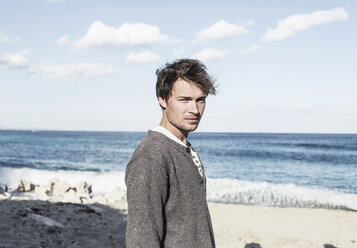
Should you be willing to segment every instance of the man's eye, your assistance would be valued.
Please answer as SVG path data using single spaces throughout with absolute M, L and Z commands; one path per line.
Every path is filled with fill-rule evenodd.
M 198 102 L 206 103 L 204 102 L 207 100 L 203 99 L 199 99 Z

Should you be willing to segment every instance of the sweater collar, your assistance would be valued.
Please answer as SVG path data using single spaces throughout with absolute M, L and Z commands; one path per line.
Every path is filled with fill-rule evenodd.
M 153 131 L 158 132 L 163 134 L 167 137 L 181 145 L 185 147 L 188 147 L 188 145 L 183 143 L 183 142 L 174 135 L 168 130 L 162 126 L 158 125 L 160 126 L 157 126 L 151 129 L 151 131 Z M 189 144 L 188 141 L 187 143 Z

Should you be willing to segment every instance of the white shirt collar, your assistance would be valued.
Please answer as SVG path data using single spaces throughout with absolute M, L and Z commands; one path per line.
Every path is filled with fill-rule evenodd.
M 158 132 L 163 134 L 169 138 L 183 146 L 187 147 L 189 147 L 185 144 L 179 139 L 168 130 L 162 126 L 158 125 L 160 126 L 157 126 L 151 129 L 151 131 L 153 131 Z

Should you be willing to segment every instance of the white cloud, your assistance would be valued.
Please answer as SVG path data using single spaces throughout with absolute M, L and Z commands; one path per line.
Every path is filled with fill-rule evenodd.
M 140 64 L 152 62 L 158 61 L 159 60 L 159 56 L 148 50 L 140 53 L 132 53 L 134 52 L 129 53 L 126 59 L 126 61 L 127 63 Z
M 74 80 L 82 78 L 90 78 L 97 77 L 105 75 L 117 73 L 117 71 L 111 66 L 101 64 L 89 63 L 85 62 L 81 63 L 57 64 L 53 64 L 47 63 L 31 64 L 29 60 L 26 56 L 31 51 L 27 50 L 21 51 L 23 52 L 13 54 L 7 53 L 3 54 L 0 58 L 0 66 L 4 66 L 11 69 L 19 69 L 24 71 L 30 74 L 38 76 L 42 76 L 46 79 L 55 79 Z
M 225 50 L 223 51 L 212 48 L 207 48 L 209 49 L 205 49 L 196 54 L 194 54 L 191 58 L 197 59 L 202 61 L 203 62 L 211 61 L 221 59 L 225 57 L 227 55 L 228 51 L 229 50 Z
M 13 54 L 7 53 L 3 54 L 0 60 L 0 65 L 3 65 L 9 68 L 13 68 L 18 69 L 25 68 L 29 65 L 29 61 L 27 57 L 25 55 L 29 54 L 29 50 L 28 50 L 21 51 L 23 52 Z
M 129 23 L 125 23 L 118 28 L 114 27 L 108 26 L 99 21 L 97 21 L 91 24 L 86 34 L 76 42 L 76 48 L 103 47 L 123 46 L 142 45 L 151 45 L 164 43 L 169 42 L 178 42 L 178 40 L 173 40 L 169 38 L 169 36 L 161 34 L 159 27 L 152 25 L 141 23 L 137 23 L 133 24 Z
M 15 42 L 17 42 L 21 39 L 17 38 L 13 38 L 15 39 L 9 38 L 7 35 L 3 34 L 0 30 L 0 43 Z
M 242 25 L 238 25 L 232 24 L 229 23 L 224 20 L 220 20 L 208 28 L 200 31 L 195 34 L 195 38 L 191 43 L 196 44 L 211 40 L 223 39 L 228 38 L 249 32 L 249 30 L 245 28 L 246 24 Z M 252 24 L 251 21 L 250 24 Z
M 62 37 L 57 40 L 57 43 L 61 45 L 66 45 L 70 43 L 69 38 L 69 36 L 67 35 L 63 35 Z
M 263 48 L 264 47 L 259 45 L 255 45 L 247 49 L 241 50 L 240 49 L 239 54 L 252 53 L 257 51 Z
M 30 66 L 28 71 L 30 74 L 42 76 L 47 79 L 55 79 L 74 80 L 84 78 L 91 78 L 116 73 L 113 67 L 100 64 L 89 63 L 83 62 L 84 63 L 60 64 L 39 64 Z
M 267 42 L 277 40 L 281 40 L 288 37 L 296 35 L 296 31 L 304 30 L 316 25 L 325 24 L 336 21 L 347 20 L 348 18 L 348 13 L 342 8 L 333 8 L 335 9 L 319 11 L 315 11 L 309 14 L 303 14 L 293 15 L 279 21 L 275 29 L 268 28 L 262 39 Z

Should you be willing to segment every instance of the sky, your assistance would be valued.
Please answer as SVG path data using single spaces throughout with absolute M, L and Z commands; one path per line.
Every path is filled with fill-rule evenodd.
M 217 95 L 208 97 L 205 111 L 198 132 L 262 132 L 285 133 L 357 133 L 357 41 L 356 2 L 352 0 L 281 1 L 185 0 L 178 1 L 166 0 L 99 1 L 87 0 L 1 0 L 0 5 L 0 129 L 116 131 L 145 131 L 159 124 L 162 113 L 155 96 L 156 70 L 178 58 L 193 58 L 201 60 L 216 79 L 219 86 Z

